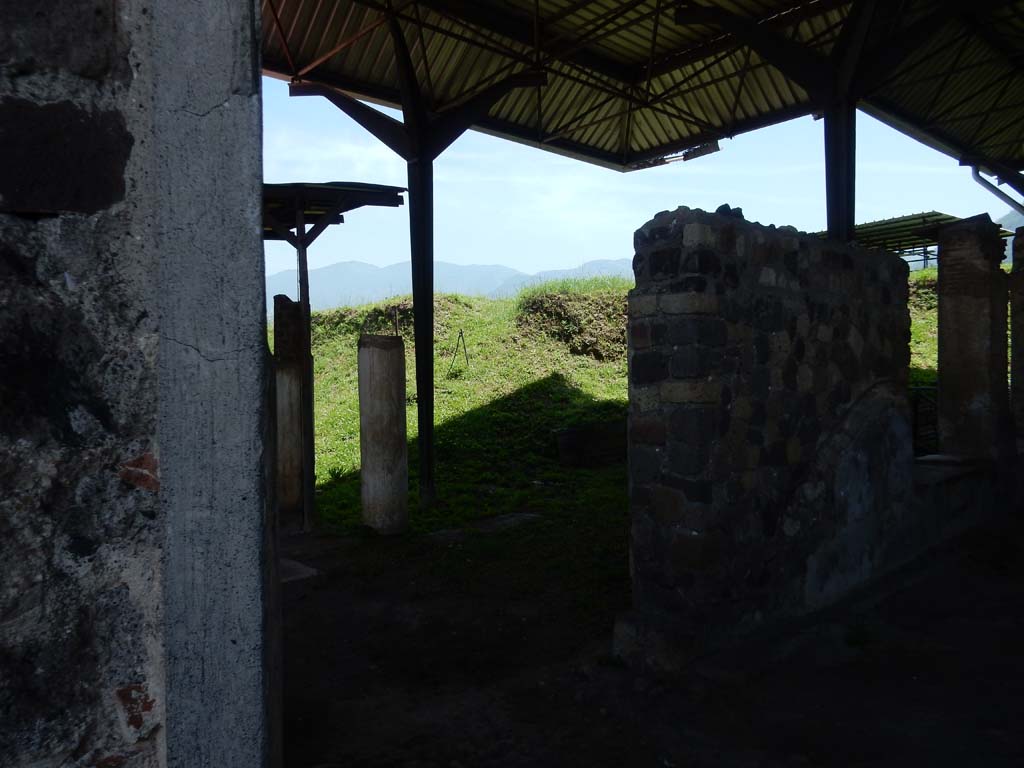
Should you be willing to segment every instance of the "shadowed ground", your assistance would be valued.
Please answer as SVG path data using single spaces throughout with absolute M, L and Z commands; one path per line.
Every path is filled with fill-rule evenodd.
M 625 468 L 619 464 L 580 470 L 557 466 L 548 425 L 499 450 L 488 445 L 521 426 L 532 397 L 561 397 L 578 422 L 587 416 L 588 402 L 559 377 L 551 377 L 440 428 L 439 443 L 447 447 L 441 476 L 459 477 L 460 504 L 469 503 L 475 486 L 483 504 L 505 515 L 492 527 L 467 518 L 462 532 L 422 525 L 406 536 L 388 539 L 360 532 L 294 538 L 285 544 L 285 554 L 321 569 L 322 577 L 285 585 L 286 733 L 288 768 L 311 766 L 735 766 L 1020 765 L 1024 759 L 1019 713 L 1024 694 L 1024 566 L 1021 523 L 1004 521 L 960 538 L 860 596 L 804 624 L 699 663 L 682 679 L 670 684 L 639 676 L 615 663 L 610 654 L 613 619 L 629 602 Z M 469 425 L 482 436 L 479 444 L 459 446 L 448 440 Z M 607 404 L 593 403 L 593 416 L 607 418 Z M 482 461 L 493 471 L 475 481 Z M 338 477 L 335 482 L 359 485 L 356 477 Z

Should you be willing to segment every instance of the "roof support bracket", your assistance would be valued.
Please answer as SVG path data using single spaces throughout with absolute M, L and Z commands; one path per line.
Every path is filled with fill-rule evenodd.
M 972 178 L 979 184 L 1019 213 L 1024 215 L 1024 203 L 1015 199 L 1001 190 L 996 186 L 982 176 L 978 167 L 974 166 L 972 169 Z
M 824 103 L 831 100 L 833 88 L 833 80 L 823 62 L 823 58 L 801 45 L 762 25 L 741 17 L 717 6 L 707 6 L 691 2 L 682 2 L 676 7 L 675 20 L 677 24 L 701 24 L 718 26 L 730 33 L 806 91 L 815 102 Z
M 488 113 L 500 99 L 516 88 L 546 85 L 546 75 L 541 72 L 525 71 L 513 74 L 471 96 L 458 106 L 436 115 L 429 114 L 402 29 L 393 13 L 389 19 L 398 73 L 404 122 L 396 120 L 364 104 L 346 93 L 320 84 L 295 82 L 290 86 L 292 96 L 320 95 L 325 97 L 407 162 L 412 281 L 414 310 L 415 368 L 419 433 L 419 486 L 421 507 L 431 507 L 436 496 L 434 442 L 433 227 L 433 161 L 464 132 Z

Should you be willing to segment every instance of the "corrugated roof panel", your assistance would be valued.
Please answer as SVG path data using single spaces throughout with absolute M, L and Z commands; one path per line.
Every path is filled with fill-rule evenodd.
M 819 109 L 785 63 L 765 62 L 756 41 L 746 40 L 742 24 L 751 22 L 786 45 L 795 43 L 821 60 L 823 68 L 846 23 L 850 3 L 839 0 L 721 0 L 713 4 L 739 21 L 677 25 L 671 0 L 395 0 L 395 7 L 421 84 L 433 106 L 445 109 L 504 76 L 539 64 L 548 72 L 548 84 L 542 89 L 540 124 L 536 89 L 517 90 L 501 100 L 479 126 L 519 140 L 535 142 L 597 162 L 625 166 L 703 142 Z M 1024 150 L 1013 127 L 1024 122 L 1024 84 L 1018 52 L 1024 44 L 1024 0 L 978 7 L 971 20 L 928 0 L 911 0 L 901 4 L 882 4 L 867 34 L 868 68 L 905 47 L 907 55 L 882 73 L 881 82 L 865 92 L 866 106 L 953 154 L 995 159 L 1024 167 Z M 264 0 L 263 49 L 266 68 L 284 76 L 292 74 L 288 54 L 299 71 L 328 56 L 305 77 L 378 101 L 397 103 L 399 90 L 386 5 L 381 0 Z M 969 43 L 960 44 L 965 29 L 976 33 Z M 274 1 L 281 28 L 270 12 Z

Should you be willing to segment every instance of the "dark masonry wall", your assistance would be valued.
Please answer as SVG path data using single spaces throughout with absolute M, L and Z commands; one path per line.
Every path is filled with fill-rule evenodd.
M 0 765 L 13 767 L 261 766 L 271 762 L 274 733 L 267 701 L 274 688 L 264 625 L 272 618 L 267 560 L 264 448 L 265 333 L 260 217 L 258 15 L 255 3 L 70 0 L 60 3 L 0 2 L 0 594 Z
M 658 215 L 634 234 L 636 287 L 629 296 L 629 452 L 634 612 L 618 625 L 616 643 L 620 655 L 657 667 L 675 669 L 693 655 L 783 617 L 796 615 L 825 606 L 903 555 L 898 532 L 911 512 L 912 441 L 906 397 L 909 357 L 906 263 L 897 257 L 747 222 L 734 212 L 722 215 L 683 208 Z

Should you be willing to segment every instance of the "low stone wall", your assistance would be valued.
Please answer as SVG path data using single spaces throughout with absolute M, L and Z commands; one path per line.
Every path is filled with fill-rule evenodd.
M 911 492 L 912 441 L 906 398 L 909 352 L 906 264 L 897 257 L 746 222 L 742 218 L 681 209 L 660 214 L 635 233 L 635 287 L 629 298 L 629 447 L 634 613 L 621 622 L 616 634 L 619 653 L 656 666 L 675 667 L 691 654 L 784 615 L 795 615 L 827 604 L 903 555 L 899 539 Z

